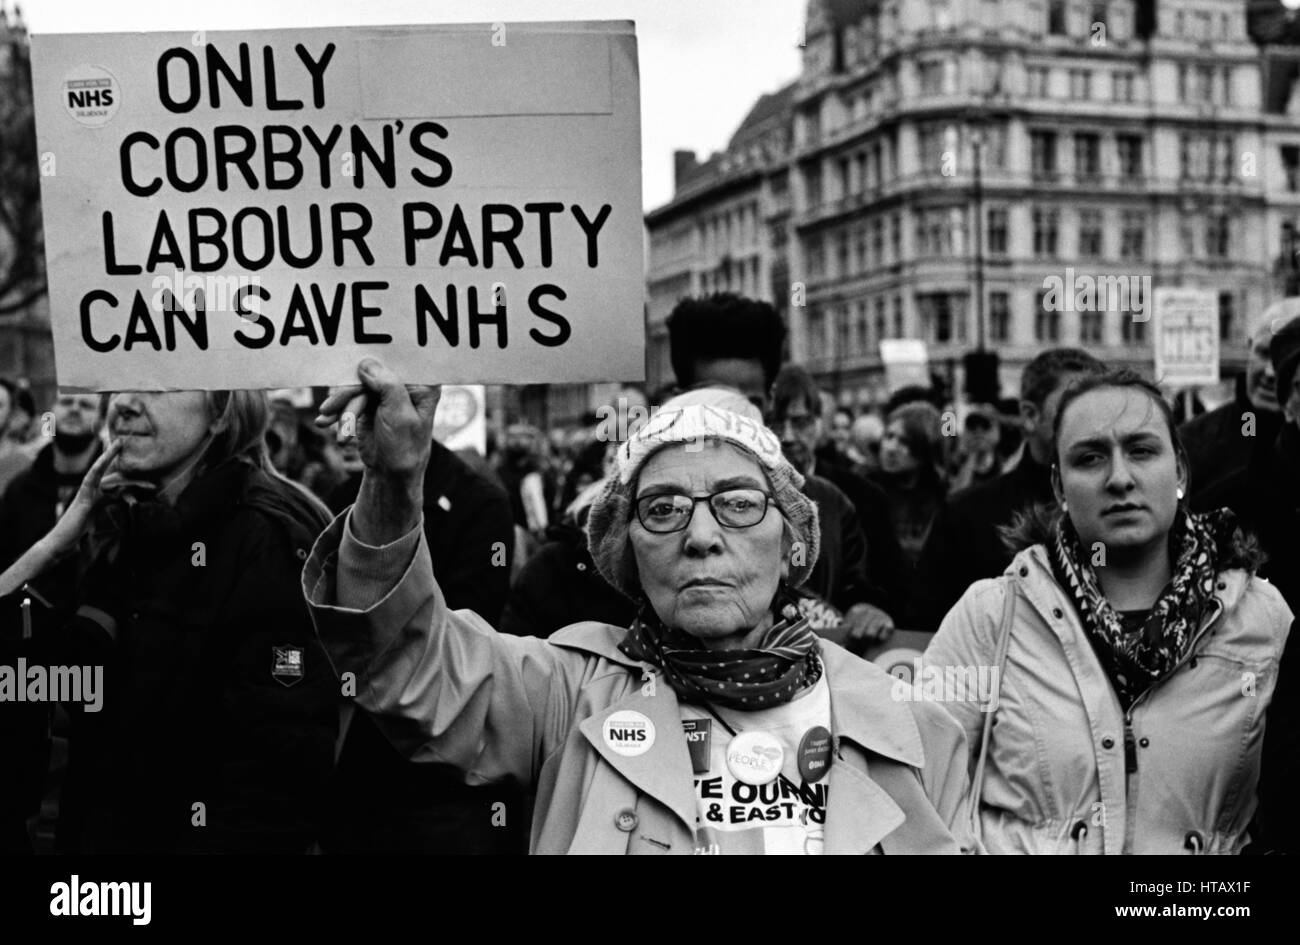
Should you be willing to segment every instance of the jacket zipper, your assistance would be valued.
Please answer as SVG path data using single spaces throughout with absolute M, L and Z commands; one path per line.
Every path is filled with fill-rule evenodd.
M 1185 654 L 1165 675 L 1155 681 L 1136 697 L 1124 715 L 1125 768 L 1126 772 L 1126 795 L 1131 796 L 1132 787 L 1131 782 L 1138 769 L 1136 740 L 1132 725 L 1134 711 L 1157 687 L 1171 678 L 1186 662 L 1192 658 L 1200 641 L 1223 612 L 1224 608 L 1222 601 L 1215 597 L 1214 602 L 1214 610 L 1202 623 Z M 1125 853 L 1130 851 L 1136 826 L 1132 817 L 1126 816 Z

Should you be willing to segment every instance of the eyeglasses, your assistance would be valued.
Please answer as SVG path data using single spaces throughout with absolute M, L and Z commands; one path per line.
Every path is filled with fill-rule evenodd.
M 714 518 L 721 526 L 738 529 L 753 527 L 764 519 L 771 496 L 762 490 L 749 488 L 726 489 L 706 496 L 695 497 L 670 493 L 644 495 L 636 501 L 636 516 L 647 531 L 657 534 L 673 533 L 685 529 L 691 521 L 696 504 L 702 501 L 707 503 Z

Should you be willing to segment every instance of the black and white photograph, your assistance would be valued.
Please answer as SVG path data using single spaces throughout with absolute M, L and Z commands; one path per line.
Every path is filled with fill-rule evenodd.
M 1079 921 L 1232 929 L 1285 914 L 1276 856 L 1300 853 L 1300 658 L 1291 639 L 1300 599 L 1300 0 L 176 0 L 172 3 L 0 0 L 0 854 L 27 883 L 0 893 L 3 914 L 65 928 L 200 928 L 199 912 L 245 917 L 354 881 L 380 896 L 434 874 L 417 855 L 825 854 L 1140 856 L 1085 875 Z M 881 900 L 969 910 L 1007 896 L 1030 914 L 1068 874 L 1006 860 L 949 874 L 971 899 L 942 900 L 932 868 L 870 880 Z M 477 888 L 473 867 L 437 883 L 441 897 Z M 1249 856 L 1207 869 L 1168 857 Z

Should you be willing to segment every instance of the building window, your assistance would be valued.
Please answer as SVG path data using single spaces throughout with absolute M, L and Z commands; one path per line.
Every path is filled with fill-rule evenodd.
M 1143 141 L 1142 137 L 1137 135 L 1117 135 L 1118 168 L 1120 179 L 1129 182 L 1141 181 L 1143 174 L 1142 161 Z
M 872 252 L 872 258 L 875 265 L 879 266 L 884 265 L 884 221 L 882 217 L 874 217 L 870 223 Z
M 1067 35 L 1066 4 L 1065 0 L 1049 0 L 1047 12 L 1048 16 L 1048 35 L 1063 36 Z
M 1226 342 L 1232 340 L 1235 318 L 1235 293 L 1230 291 L 1219 292 L 1218 300 L 1219 320 L 1219 330 L 1220 340 Z
M 825 276 L 825 252 L 822 238 L 818 236 L 810 237 L 807 243 L 807 268 L 809 277 L 815 279 Z
M 1037 302 L 1034 321 L 1034 333 L 1035 341 L 1042 342 L 1058 342 L 1060 335 L 1060 312 L 1048 309 L 1046 305 L 1046 290 L 1040 290 L 1035 298 Z
M 918 68 L 920 91 L 922 95 L 937 95 L 946 92 L 945 83 L 945 64 L 940 59 L 920 62 Z
M 890 220 L 892 261 L 896 263 L 900 262 L 902 257 L 901 246 L 901 215 L 897 212 L 892 214 Z
M 1098 135 L 1094 133 L 1075 133 L 1074 140 L 1075 174 L 1077 179 L 1081 181 L 1097 181 L 1100 177 L 1100 140 Z
M 1198 257 L 1194 220 L 1191 215 L 1184 214 L 1180 220 L 1180 249 L 1184 259 L 1190 259 Z
M 1107 4 L 1103 2 L 1094 2 L 1090 8 L 1089 29 L 1091 33 L 1099 23 L 1104 29 L 1107 25 Z
M 850 346 L 852 342 L 850 314 L 849 305 L 832 309 L 833 329 L 835 336 L 835 346 L 831 354 L 837 361 L 850 351 Z
M 893 297 L 893 338 L 904 338 L 904 319 L 902 307 L 902 296 L 896 293 Z
M 851 274 L 850 261 L 850 241 L 847 231 L 842 231 L 836 235 L 837 277 L 843 278 Z
M 980 156 L 982 170 L 1000 170 L 1005 168 L 1007 141 L 1007 126 L 1003 124 L 992 124 L 982 128 Z
M 1281 156 L 1286 178 L 1286 187 L 1288 191 L 1293 192 L 1300 191 L 1300 146 L 1281 146 Z
M 944 129 L 942 125 L 934 123 L 919 126 L 917 134 L 917 144 L 919 161 L 921 166 L 931 173 L 935 170 L 942 167 L 944 146 Z
M 989 340 L 996 343 L 1008 341 L 1010 320 L 1009 307 L 1009 293 L 996 291 L 989 294 Z
M 1122 311 L 1119 313 L 1121 322 L 1121 338 L 1124 343 L 1140 343 L 1145 341 L 1146 331 L 1146 320 L 1138 321 L 1131 311 Z M 1148 306 L 1152 303 L 1148 298 L 1144 303 Z
M 1203 41 L 1211 39 L 1212 25 L 1212 14 L 1207 11 L 1196 11 L 1194 15 L 1196 20 L 1195 38 Z
M 1080 344 L 1087 344 L 1100 345 L 1103 340 L 1103 313 L 1098 311 L 1082 312 L 1080 318 Z
M 852 191 L 852 179 L 850 165 L 850 159 L 847 157 L 842 157 L 837 162 L 840 192 L 841 197 L 847 197 Z
M 1089 209 L 1079 211 L 1079 231 L 1078 252 L 1081 257 L 1088 258 L 1100 258 L 1103 254 L 1103 219 L 1101 210 Z
M 1070 70 L 1071 97 L 1078 100 L 1091 100 L 1091 71 L 1083 69 Z
M 1191 179 L 1195 176 L 1204 176 L 1203 164 L 1198 153 L 1193 136 L 1188 134 L 1180 134 L 1179 139 L 1180 169 L 1180 177 L 1184 180 Z
M 1054 258 L 1057 254 L 1059 211 L 1053 208 L 1035 207 L 1032 212 L 1033 226 L 1033 241 L 1034 255 L 1039 257 Z
M 810 359 L 819 359 L 824 356 L 825 348 L 825 342 L 824 333 L 825 329 L 823 312 L 817 306 L 809 309 L 807 320 L 807 334 L 808 350 Z
M 1143 211 L 1121 211 L 1121 223 L 1120 258 L 1124 260 L 1142 260 L 1145 255 L 1146 215 Z
M 1045 98 L 1048 94 L 1048 82 L 1049 70 L 1044 67 L 1027 67 L 1027 93 L 1029 98 Z
M 1116 72 L 1113 76 L 1113 100 L 1122 103 L 1130 103 L 1134 101 L 1134 77 L 1132 73 L 1122 72 Z
M 1211 214 L 1206 221 L 1205 243 L 1207 256 L 1213 258 L 1224 259 L 1228 257 L 1229 247 L 1230 221 L 1227 215 L 1219 214 Z
M 1217 137 L 1217 168 L 1211 168 L 1211 179 L 1220 179 L 1226 183 L 1232 182 L 1235 176 L 1234 157 L 1235 150 L 1234 146 L 1235 140 L 1234 136 L 1230 134 L 1224 134 Z M 1216 140 L 1212 136 L 1212 141 Z
M 858 272 L 864 273 L 868 271 L 869 265 L 867 232 L 865 224 L 857 228 L 855 232 L 855 247 Z
M 1008 215 L 1006 208 L 994 207 L 987 210 L 987 251 L 990 255 L 1001 256 L 1007 254 L 1007 237 Z
M 875 300 L 875 338 L 877 343 L 886 337 L 886 326 L 885 301 L 883 297 L 880 297 Z
M 923 337 L 936 343 L 946 343 L 965 340 L 966 333 L 965 328 L 963 297 L 948 293 L 918 293 L 916 298 Z
M 1194 87 L 1195 102 L 1217 102 L 1215 91 L 1215 69 L 1211 66 L 1197 66 L 1195 72 L 1196 81 Z
M 965 241 L 959 214 L 952 208 L 928 208 L 916 212 L 916 241 L 914 250 L 917 257 L 947 256 L 959 251 L 959 245 Z
M 1057 136 L 1055 132 L 1045 131 L 1032 131 L 1031 136 L 1031 165 L 1033 177 L 1039 180 L 1050 180 L 1055 178 L 1057 170 L 1056 153 Z
M 808 169 L 806 173 L 806 185 L 808 204 L 809 208 L 817 208 L 823 203 L 822 184 L 822 176 L 820 167 L 814 166 Z

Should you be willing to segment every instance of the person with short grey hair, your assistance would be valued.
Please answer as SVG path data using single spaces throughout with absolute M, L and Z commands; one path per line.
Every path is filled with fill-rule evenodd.
M 320 536 L 308 562 L 303 585 L 318 633 L 338 674 L 355 674 L 358 706 L 372 715 L 393 744 L 413 759 L 455 764 L 470 784 L 512 779 L 537 791 L 530 849 L 536 853 L 954 853 L 970 848 L 957 806 L 966 786 L 966 748 L 959 728 L 937 705 L 893 699 L 893 677 L 814 635 L 787 593 L 806 579 L 818 556 L 817 509 L 800 490 L 802 478 L 784 458 L 777 437 L 760 422 L 705 402 L 661 411 L 619 448 L 614 468 L 588 516 L 589 547 L 603 577 L 639 603 L 630 628 L 585 622 L 542 639 L 500 635 L 473 613 L 447 609 L 430 565 L 418 486 L 439 391 L 407 386 L 382 363 L 368 358 L 359 367 L 360 386 L 334 391 L 322 406 L 321 424 L 354 409 L 367 468 L 358 501 Z

